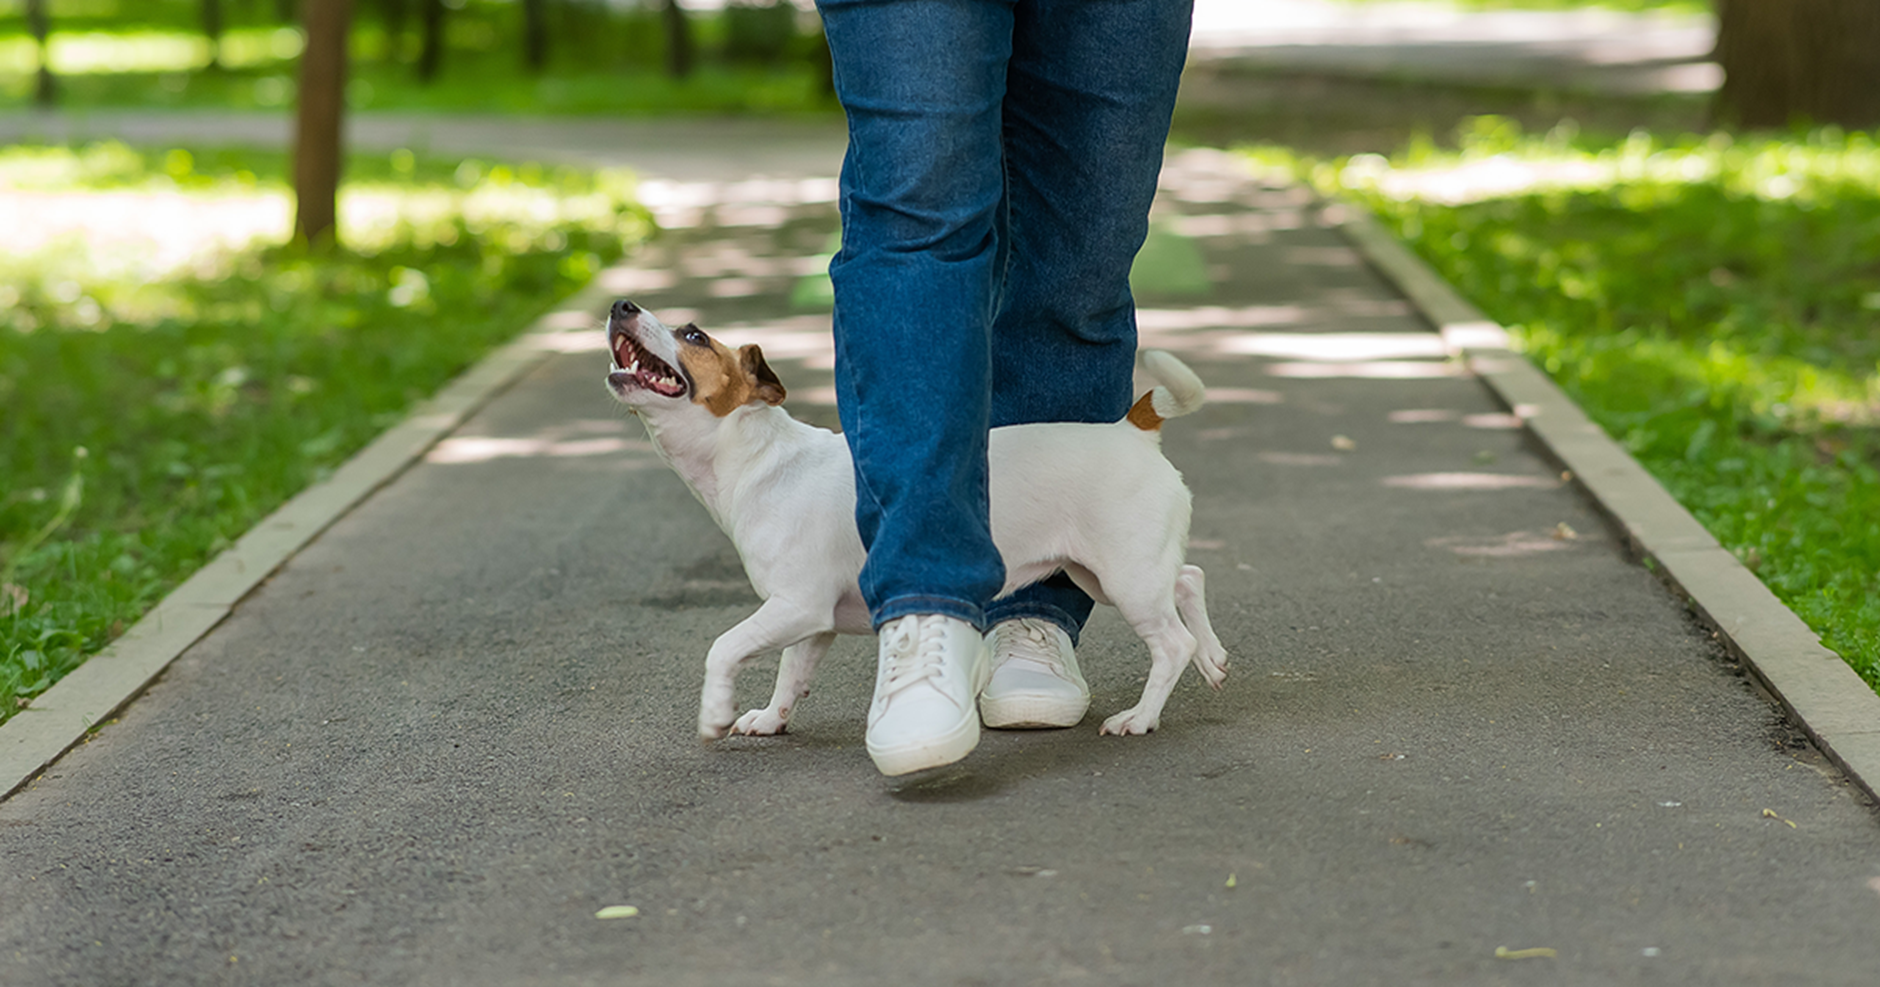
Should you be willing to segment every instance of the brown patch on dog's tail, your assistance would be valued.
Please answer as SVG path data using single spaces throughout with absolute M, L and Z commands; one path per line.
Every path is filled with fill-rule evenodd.
M 1129 423 L 1144 431 L 1158 431 L 1166 419 L 1154 409 L 1154 390 L 1144 393 L 1131 407 L 1125 417 Z
M 1205 403 L 1205 387 L 1192 370 L 1166 351 L 1149 350 L 1142 353 L 1142 363 L 1150 375 L 1157 380 L 1158 385 L 1142 395 L 1125 416 L 1126 421 L 1143 431 L 1156 432 L 1166 420 L 1187 415 L 1199 409 Z

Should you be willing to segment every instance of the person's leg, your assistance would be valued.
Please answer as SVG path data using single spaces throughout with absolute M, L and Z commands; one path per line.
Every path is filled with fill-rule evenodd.
M 1018 0 L 1003 117 L 1006 176 L 1002 288 L 992 334 L 993 393 L 990 414 L 993 426 L 1046 421 L 1113 422 L 1128 410 L 1137 334 L 1128 272 L 1144 240 L 1189 35 L 1192 5 L 1188 0 Z M 1064 630 L 1073 642 L 1093 607 L 1090 598 L 1061 574 L 989 605 L 988 623 L 1027 617 L 1042 618 Z
M 837 90 L 849 120 L 850 142 L 841 180 L 842 246 L 832 262 L 838 407 L 855 465 L 857 527 L 868 553 L 859 583 L 879 635 L 876 690 L 867 721 L 866 747 L 880 771 L 893 775 L 951 763 L 974 749 L 981 725 L 975 703 L 986 673 L 983 606 L 1004 584 L 1004 568 L 990 535 L 986 442 L 991 388 L 990 337 L 997 279 L 996 216 L 1004 186 L 999 127 L 1011 36 L 1011 0 L 821 0 Z
M 832 263 L 838 408 L 857 474 L 857 523 L 868 554 L 860 584 L 876 627 L 907 614 L 945 614 L 984 627 L 983 606 L 1003 585 L 1004 573 L 987 522 L 986 438 L 992 377 L 989 335 L 997 288 L 995 217 L 1004 188 L 999 128 L 1012 25 L 1010 0 L 823 0 L 820 7 L 833 60 L 836 89 L 849 119 L 850 143 L 841 179 L 842 246 Z

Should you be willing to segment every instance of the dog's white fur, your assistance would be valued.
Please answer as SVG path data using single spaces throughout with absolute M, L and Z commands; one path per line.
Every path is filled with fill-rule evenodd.
M 701 737 L 782 732 L 817 663 L 839 634 L 873 633 L 857 582 L 865 555 L 853 520 L 854 480 L 849 449 L 843 436 L 797 421 L 779 407 L 785 392 L 755 345 L 732 351 L 693 326 L 669 327 L 624 300 L 609 317 L 610 391 L 642 419 L 655 446 L 734 542 L 762 606 L 715 640 L 708 653 L 699 719 Z M 1151 649 L 1152 667 L 1139 704 L 1105 719 L 1100 732 L 1119 735 L 1151 732 L 1184 666 L 1190 662 L 1217 689 L 1225 677 L 1227 655 L 1208 622 L 1202 569 L 1184 563 L 1192 500 L 1180 476 L 1159 450 L 1160 420 L 1193 412 L 1203 403 L 1203 386 L 1188 368 L 1166 353 L 1148 352 L 1143 363 L 1159 383 L 1124 420 L 1111 424 L 1036 424 L 996 428 L 990 434 L 990 504 L 993 535 L 1008 572 L 1002 596 L 1061 569 L 1096 600 L 1114 605 Z M 736 716 L 732 680 L 747 659 L 781 648 L 784 655 L 768 706 Z

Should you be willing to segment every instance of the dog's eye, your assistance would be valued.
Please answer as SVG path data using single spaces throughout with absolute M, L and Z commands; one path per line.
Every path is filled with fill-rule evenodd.
M 707 338 L 705 334 L 695 326 L 689 325 L 683 328 L 681 337 L 685 342 L 697 345 L 707 345 Z

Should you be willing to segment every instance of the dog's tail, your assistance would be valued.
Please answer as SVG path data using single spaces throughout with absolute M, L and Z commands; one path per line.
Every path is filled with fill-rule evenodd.
M 1144 431 L 1157 431 L 1166 420 L 1190 414 L 1200 409 L 1205 402 L 1205 388 L 1193 371 L 1170 353 L 1159 350 L 1146 350 L 1140 355 L 1144 368 L 1159 384 L 1141 396 L 1127 414 L 1126 420 Z

